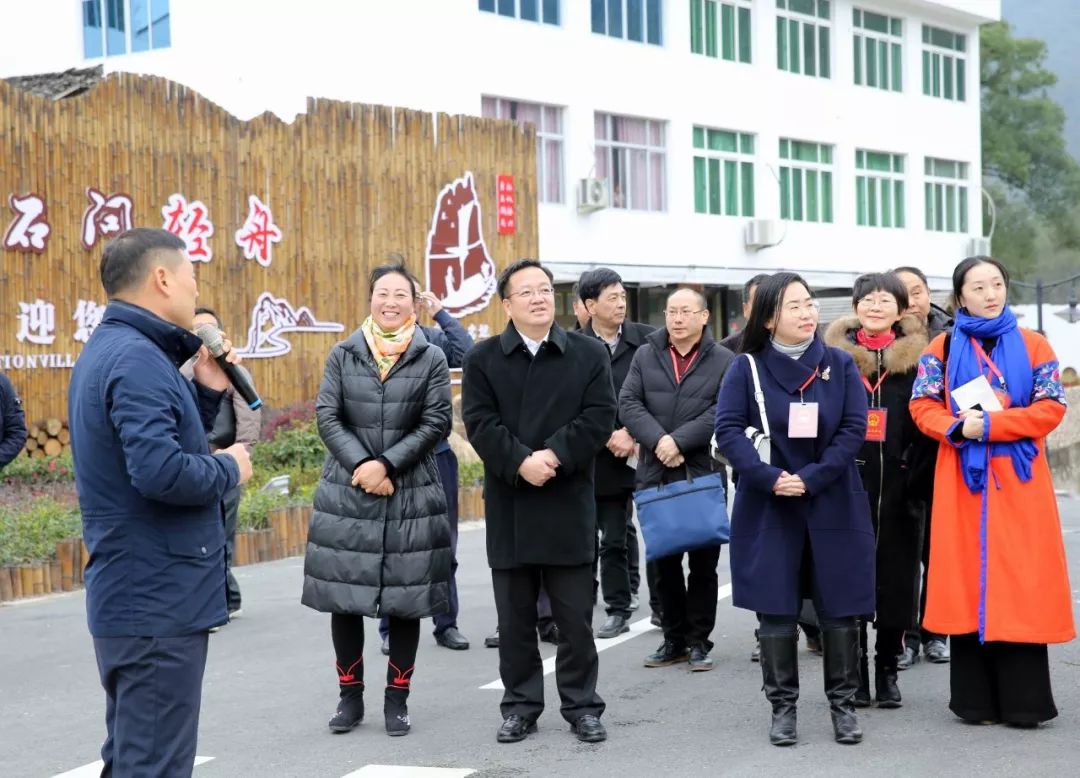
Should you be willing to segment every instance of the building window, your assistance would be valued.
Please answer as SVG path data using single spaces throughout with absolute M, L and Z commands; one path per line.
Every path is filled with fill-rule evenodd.
M 904 193 L 904 155 L 861 150 L 856 150 L 856 169 L 857 224 L 861 226 L 873 226 L 903 228 L 905 224 Z
M 922 25 L 923 50 L 922 55 L 923 79 L 923 91 L 925 95 L 964 102 L 966 98 L 966 36 L 926 25 Z
M 479 0 L 479 10 L 498 14 L 504 16 L 554 25 L 560 24 L 560 0 Z
M 830 0 L 776 0 L 777 10 L 777 63 L 779 69 L 798 74 L 830 78 L 830 33 L 831 27 Z
M 595 148 L 597 176 L 608 179 L 612 207 L 635 210 L 664 211 L 666 206 L 665 185 L 665 125 L 660 121 L 596 113 L 595 118 Z
M 692 53 L 750 64 L 752 43 L 751 28 L 751 12 L 748 0 L 731 0 L 724 2 L 717 0 L 690 0 L 691 49 Z
M 856 84 L 898 92 L 902 92 L 902 23 L 900 19 L 856 8 L 853 12 L 854 31 L 854 80 Z
M 482 100 L 482 116 L 489 118 L 509 119 L 520 124 L 532 123 L 536 128 L 537 148 L 538 182 L 537 190 L 540 202 L 555 203 L 564 203 L 563 145 L 562 108 L 553 106 L 485 96 Z
M 833 181 L 832 177 L 833 149 L 831 145 L 785 139 L 780 139 L 780 159 L 781 218 L 789 220 L 833 223 Z
M 694 126 L 693 130 L 694 164 L 694 193 L 695 211 L 699 213 L 750 216 L 754 216 L 754 172 L 753 167 L 754 137 L 750 134 Z
M 599 34 L 657 45 L 662 45 L 662 35 L 661 0 L 591 0 L 591 9 L 592 31 Z
M 85 58 L 120 55 L 130 52 L 139 52 L 169 47 L 171 43 L 169 0 L 82 0 L 84 54 Z
M 927 157 L 925 161 L 925 194 L 926 230 L 935 231 L 968 233 L 968 163 Z

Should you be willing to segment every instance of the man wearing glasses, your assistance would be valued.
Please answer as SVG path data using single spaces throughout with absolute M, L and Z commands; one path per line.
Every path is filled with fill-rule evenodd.
M 537 637 L 537 599 L 543 583 L 560 636 L 557 654 L 556 680 L 562 702 L 561 713 L 579 740 L 596 743 L 607 738 L 600 718 L 606 705 L 596 692 L 598 661 L 591 626 L 596 515 L 592 461 L 607 442 L 614 427 L 616 409 L 608 350 L 597 338 L 563 330 L 556 323 L 552 274 L 535 260 L 523 259 L 510 265 L 499 277 L 498 293 L 510 322 L 501 336 L 482 341 L 464 355 L 461 411 L 470 442 L 484 462 L 487 547 L 498 617 L 500 675 L 505 690 L 500 709 L 504 720 L 497 733 L 498 742 L 518 742 L 536 730 L 536 721 L 543 710 L 543 671 Z

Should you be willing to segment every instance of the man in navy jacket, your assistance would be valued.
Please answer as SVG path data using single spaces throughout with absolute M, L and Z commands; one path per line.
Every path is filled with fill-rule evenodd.
M 16 458 L 26 443 L 27 433 L 25 418 L 18 395 L 10 381 L 4 374 L 0 372 L 0 472 L 9 463 Z
M 103 776 L 190 775 L 193 767 L 209 628 L 227 622 L 222 497 L 228 490 L 251 477 L 250 459 L 241 443 L 211 455 L 206 440 L 229 380 L 191 330 L 198 293 L 193 267 L 182 240 L 164 230 L 139 228 L 126 232 L 106 246 L 99 271 L 109 303 L 102 319 L 77 361 L 68 393 L 71 440 L 85 541 L 91 555 L 85 575 L 87 615 L 106 701 L 107 738 L 102 748 Z M 193 384 L 182 376 L 178 367 L 198 352 Z

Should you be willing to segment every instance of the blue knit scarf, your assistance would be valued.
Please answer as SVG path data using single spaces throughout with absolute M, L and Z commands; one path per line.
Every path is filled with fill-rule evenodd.
M 989 356 L 1004 376 L 1012 407 L 1026 407 L 1030 404 L 1034 381 L 1032 368 L 1026 345 L 1015 316 L 1007 306 L 998 317 L 991 319 L 972 316 L 963 308 L 956 316 L 947 368 L 950 396 L 955 389 L 978 377 L 985 370 L 971 341 L 972 336 L 979 341 L 989 338 L 997 338 L 997 342 Z M 989 458 L 1009 456 L 1020 481 L 1028 482 L 1032 475 L 1032 463 L 1039 451 L 1036 445 L 1030 438 L 1012 442 L 997 442 L 987 446 L 970 441 L 959 449 L 962 472 L 966 485 L 972 493 L 980 493 L 985 487 Z M 989 380 L 997 386 L 997 376 L 992 374 Z M 954 414 L 960 410 L 953 401 Z M 988 424 L 992 423 L 992 414 L 988 414 Z

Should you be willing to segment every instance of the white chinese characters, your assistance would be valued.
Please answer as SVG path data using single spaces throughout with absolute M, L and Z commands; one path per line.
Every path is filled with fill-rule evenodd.
M 39 345 L 51 345 L 55 340 L 55 306 L 51 303 L 38 299 L 30 303 L 20 301 L 17 317 L 19 324 L 16 339 L 20 342 L 27 342 Z
M 199 200 L 187 201 L 183 194 L 175 193 L 169 197 L 168 202 L 161 210 L 164 221 L 163 228 L 183 239 L 187 245 L 187 253 L 192 262 L 209 262 L 214 255 L 209 245 L 209 239 L 214 233 L 214 227 L 209 218 L 207 206 Z
M 4 234 L 3 241 L 4 248 L 27 251 L 35 253 L 44 253 L 51 233 L 51 227 L 47 219 L 47 210 L 43 197 L 32 192 L 21 196 L 10 194 L 8 199 L 9 207 L 15 215 Z
M 100 239 L 114 236 L 133 228 L 133 204 L 130 195 L 118 193 L 107 196 L 93 187 L 86 187 L 86 195 L 90 204 L 85 211 L 82 218 L 81 241 L 84 248 L 92 249 Z
M 242 250 L 246 259 L 256 261 L 263 267 L 269 267 L 272 261 L 272 245 L 282 240 L 282 233 L 274 222 L 270 208 L 254 195 L 249 195 L 249 211 L 246 222 L 235 234 L 235 241 Z
M 100 324 L 106 307 L 93 301 L 79 299 L 77 304 L 75 313 L 72 318 L 76 323 L 77 330 L 72 338 L 85 344 L 96 327 Z

